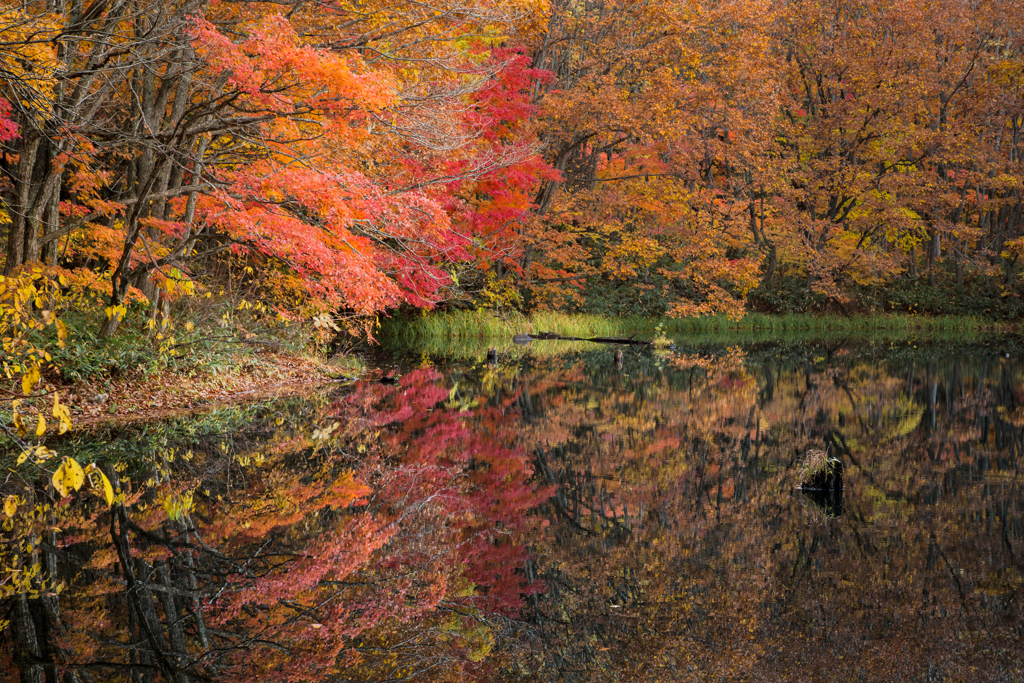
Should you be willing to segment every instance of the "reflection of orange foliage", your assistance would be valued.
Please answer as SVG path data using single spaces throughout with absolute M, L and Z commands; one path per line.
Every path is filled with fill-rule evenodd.
M 723 355 L 676 354 L 672 359 L 672 365 L 677 368 L 683 370 L 694 368 L 700 368 L 715 373 L 719 373 L 742 369 L 745 358 L 745 354 L 740 347 L 732 347 Z
M 1022 663 L 1015 633 L 1022 619 L 1004 611 L 1024 582 L 1003 544 L 1001 526 L 1022 514 L 1015 476 L 999 465 L 1000 487 L 985 489 L 963 482 L 967 471 L 999 460 L 992 439 L 978 444 L 976 415 L 997 413 L 995 401 L 1015 402 L 1012 390 L 1024 377 L 1018 369 L 1004 381 L 968 364 L 951 361 L 928 367 L 910 392 L 905 378 L 873 360 L 836 352 L 834 364 L 820 358 L 801 369 L 783 369 L 773 362 L 754 363 L 736 354 L 678 357 L 681 372 L 616 375 L 614 369 L 580 363 L 533 366 L 502 391 L 529 393 L 515 404 L 534 406 L 521 428 L 549 480 L 561 483 L 544 539 L 538 546 L 541 573 L 566 587 L 550 591 L 540 602 L 541 613 L 567 615 L 546 634 L 545 648 L 588 662 L 584 668 L 610 670 L 629 680 L 675 680 L 663 671 L 661 662 L 684 662 L 701 678 L 794 680 L 794 672 L 823 678 L 840 657 L 869 680 L 889 680 L 894 671 L 908 679 L 934 664 L 956 681 L 985 680 Z M 793 493 L 799 459 L 809 448 L 827 448 L 825 436 L 841 432 L 848 447 L 844 517 L 833 519 L 808 498 Z M 934 431 L 919 415 L 921 396 L 941 395 L 955 382 L 955 398 L 941 408 Z M 985 654 L 997 641 L 1004 656 L 996 661 Z M 984 530 L 970 521 L 994 516 Z

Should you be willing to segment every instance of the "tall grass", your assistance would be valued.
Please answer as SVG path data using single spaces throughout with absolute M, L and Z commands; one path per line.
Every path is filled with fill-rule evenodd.
M 587 337 L 619 335 L 624 331 L 623 320 L 593 315 L 573 315 L 551 312 L 539 312 L 528 317 L 518 314 L 498 316 L 484 311 L 457 311 L 449 313 L 438 313 L 407 321 L 389 321 L 383 325 L 382 336 L 390 339 L 415 340 L 430 338 L 443 338 L 503 340 L 517 334 L 552 332 L 566 336 Z
M 927 317 L 907 315 L 886 315 L 855 317 L 819 316 L 802 314 L 774 315 L 751 313 L 738 320 L 730 320 L 723 316 L 708 316 L 697 318 L 647 318 L 635 316 L 616 318 L 597 315 L 538 312 L 528 316 L 517 314 L 499 316 L 486 311 L 457 311 L 448 313 L 437 313 L 406 321 L 387 321 L 381 336 L 398 341 L 412 341 L 429 338 L 502 340 L 516 334 L 548 332 L 577 337 L 652 335 L 658 326 L 668 335 L 764 332 L 778 334 L 798 332 L 826 333 L 830 336 L 849 333 L 902 335 L 926 333 L 951 333 L 959 336 L 978 334 L 992 329 L 991 325 L 979 318 L 967 316 L 949 316 Z
M 383 325 L 379 338 L 387 348 L 452 358 L 481 358 L 490 347 L 513 358 L 527 354 L 538 356 L 556 355 L 581 348 L 580 343 L 556 342 L 533 342 L 527 347 L 513 345 L 512 335 L 551 332 L 570 337 L 627 337 L 633 335 L 638 339 L 652 340 L 658 330 L 681 346 L 735 344 L 752 344 L 777 341 L 792 342 L 834 339 L 895 340 L 922 338 L 937 340 L 976 341 L 999 329 L 976 317 L 956 316 L 925 317 L 908 315 L 886 315 L 849 318 L 836 316 L 748 314 L 736 322 L 725 317 L 677 318 L 612 317 L 593 315 L 540 312 L 527 316 L 516 314 L 498 316 L 486 311 L 455 311 L 404 321 L 390 320 Z

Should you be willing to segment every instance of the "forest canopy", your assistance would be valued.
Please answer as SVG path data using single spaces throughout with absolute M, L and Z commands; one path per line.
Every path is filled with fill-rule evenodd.
M 403 3 L 75 0 L 68 2 L 4 2 L 0 14 L 0 233 L 6 241 L 4 275 L 37 267 L 92 312 L 103 336 L 113 335 L 131 308 L 228 289 L 265 303 L 267 315 L 307 320 L 327 313 L 362 331 L 375 315 L 403 306 L 539 308 L 678 315 L 803 310 L 955 312 L 1010 316 L 1021 310 L 1023 66 L 1018 3 L 898 0 L 768 2 L 464 2 Z M 946 295 L 969 285 L 971 293 L 952 303 Z

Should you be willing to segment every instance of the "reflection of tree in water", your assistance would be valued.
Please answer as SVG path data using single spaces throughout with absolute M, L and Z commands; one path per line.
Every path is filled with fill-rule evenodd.
M 271 431 L 250 444 L 234 435 L 235 447 L 224 440 L 210 450 L 167 447 L 149 455 L 149 467 L 133 481 L 107 468 L 126 494 L 125 504 L 107 508 L 84 496 L 16 517 L 5 529 L 4 541 L 27 541 L 16 551 L 5 545 L 5 559 L 43 566 L 31 589 L 3 599 L 10 620 L 0 654 L 0 680 L 38 681 L 387 680 L 458 678 L 479 669 L 520 627 L 512 619 L 530 588 L 525 584 L 523 536 L 535 521 L 528 512 L 548 495 L 531 484 L 532 472 L 527 456 L 511 449 L 495 410 L 485 407 L 463 412 L 440 407 L 451 395 L 434 374 L 418 371 L 397 387 L 366 384 L 310 419 L 310 427 L 297 427 L 281 417 L 251 427 L 252 432 Z
M 813 679 L 1016 680 L 1021 661 L 1024 512 L 1017 471 L 1024 446 L 1022 371 L 1004 360 L 946 357 L 897 363 L 808 349 L 791 362 L 773 361 L 772 353 L 675 359 L 628 353 L 618 369 L 610 352 L 511 366 L 459 368 L 443 381 L 429 372 L 406 376 L 400 386 L 367 385 L 311 413 L 242 419 L 223 437 L 191 436 L 190 447 L 150 440 L 118 456 L 129 468 L 106 468 L 128 493 L 127 506 L 110 510 L 85 494 L 50 509 L 37 491 L 2 532 L 4 564 L 24 569 L 23 591 L 4 595 L 0 680 L 40 681 L 369 680 L 525 679 L 579 681 Z M 847 463 L 841 515 L 794 490 L 797 468 L 810 449 L 827 449 Z
M 1024 434 L 1021 369 L 999 360 L 956 356 L 899 364 L 856 359 L 840 348 L 785 366 L 769 361 L 728 364 L 690 357 L 680 370 L 628 367 L 621 375 L 607 362 L 526 371 L 504 390 L 519 392 L 525 434 L 542 477 L 559 488 L 549 505 L 551 524 L 530 572 L 548 582 L 548 592 L 532 601 L 533 617 L 545 644 L 526 665 L 540 680 L 812 679 L 923 680 L 1016 680 L 1024 659 L 1021 612 L 1024 509 L 1017 472 Z M 812 503 L 794 490 L 796 465 L 812 447 L 841 455 L 847 465 L 845 497 Z
M 843 489 L 823 490 L 807 489 L 803 489 L 802 493 L 804 497 L 822 510 L 827 518 L 839 518 L 843 513 Z

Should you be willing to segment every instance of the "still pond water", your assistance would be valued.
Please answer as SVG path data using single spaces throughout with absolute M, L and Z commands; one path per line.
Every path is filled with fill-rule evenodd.
M 118 467 L 139 499 L 127 515 L 97 510 L 78 524 L 104 537 L 53 538 L 67 550 L 63 621 L 84 620 L 70 647 L 48 646 L 52 660 L 121 662 L 95 680 L 168 680 L 201 674 L 217 679 L 316 680 L 416 680 L 659 681 L 861 680 L 880 681 L 1024 681 L 1024 365 L 1013 343 L 833 342 L 659 351 L 628 347 L 617 364 L 613 348 L 541 342 L 502 351 L 494 363 L 412 355 L 382 360 L 382 372 L 399 380 L 339 386 L 315 396 L 69 440 L 60 447 Z M 798 491 L 800 467 L 810 451 L 824 451 L 845 463 L 844 490 L 825 495 Z M 132 578 L 117 555 L 135 557 Z

